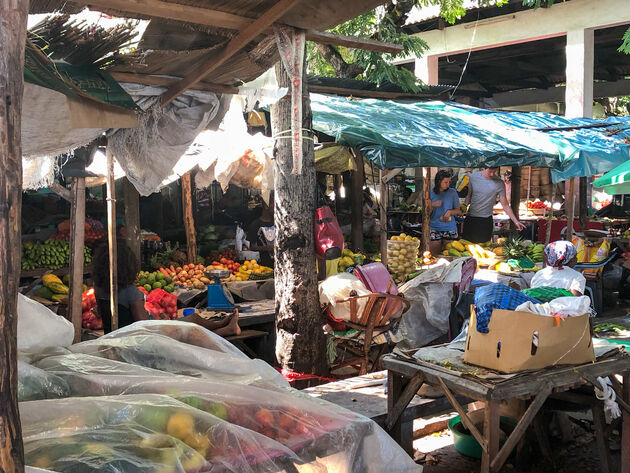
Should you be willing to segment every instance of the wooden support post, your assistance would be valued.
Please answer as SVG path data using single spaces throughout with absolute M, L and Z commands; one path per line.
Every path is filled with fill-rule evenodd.
M 74 328 L 74 343 L 81 342 L 82 322 L 82 297 L 83 289 L 84 257 L 85 214 L 85 193 L 86 185 L 84 177 L 72 178 L 71 191 L 71 211 L 70 254 L 71 254 L 69 271 L 70 277 L 69 306 L 69 317 L 73 324 Z
M 406 450 L 409 455 L 413 455 L 413 432 L 412 423 L 407 423 L 403 422 L 401 416 L 398 416 L 395 422 L 388 428 L 388 432 L 392 439 Z M 392 371 L 388 371 L 388 388 L 387 392 L 388 408 L 388 413 L 392 412 L 397 404 L 410 380 Z
M 588 184 L 588 177 L 579 177 L 579 219 L 580 231 L 583 232 L 585 231 L 587 226 L 588 210 L 588 198 L 587 200 L 588 192 L 587 186 Z
M 511 186 L 511 190 L 510 203 L 512 210 L 517 219 L 519 218 L 519 208 L 521 197 L 521 168 L 517 166 L 512 166 Z M 510 221 L 510 229 L 516 232 L 516 228 L 513 222 Z
M 622 413 L 621 442 L 621 473 L 630 473 L 630 413 L 624 410 Z M 630 372 L 623 373 L 623 398 L 626 403 L 630 405 Z
M 572 240 L 573 230 L 574 215 L 575 203 L 575 178 L 571 178 L 569 183 L 569 187 L 568 194 L 565 199 L 566 212 L 567 220 L 567 227 L 565 236 L 565 240 L 570 241 Z
M 551 231 L 552 224 L 554 211 L 553 206 L 555 201 L 556 195 L 556 190 L 557 186 L 554 184 L 552 184 L 551 199 L 551 204 L 549 212 L 547 219 L 547 224 L 545 241 L 545 245 L 548 245 L 550 241 Z
M 527 190 L 527 194 L 526 201 L 530 201 L 531 190 L 532 170 L 532 166 L 528 166 L 528 177 Z
M 364 166 L 362 157 L 357 150 L 352 152 L 355 161 L 356 171 L 352 172 L 351 212 L 351 241 L 354 251 L 363 251 L 363 195 L 364 173 Z
M 196 264 L 197 260 L 197 250 L 195 228 L 192 204 L 192 184 L 191 173 L 189 171 L 181 177 L 182 185 L 182 199 L 187 247 L 188 262 Z
M 494 459 L 498 454 L 499 450 L 499 441 L 500 431 L 499 424 L 500 420 L 499 409 L 499 402 L 490 400 L 486 404 L 484 419 L 484 438 L 487 443 L 487 450 L 482 453 L 481 473 L 488 473 L 495 472 L 491 465 Z
M 140 268 L 141 258 L 141 232 L 140 223 L 139 200 L 139 193 L 130 181 L 126 177 L 123 178 L 124 192 L 125 222 L 125 236 L 126 242 L 133 254 L 138 268 Z
M 380 234 L 380 239 L 381 261 L 383 265 L 387 266 L 387 241 L 388 237 L 387 228 L 387 216 L 388 194 L 388 185 L 384 180 L 385 173 L 381 170 L 379 172 L 379 191 L 380 195 L 379 202 L 379 212 Z
M 334 188 L 335 198 L 335 213 L 338 219 L 339 218 L 339 214 L 341 210 L 341 196 L 342 178 L 340 174 L 334 174 L 333 177 Z
M 116 206 L 115 191 L 114 168 L 114 160 L 109 147 L 106 148 L 107 171 L 106 181 L 107 195 L 108 246 L 109 254 L 109 270 L 110 282 L 109 286 L 111 321 L 111 328 L 113 332 L 118 329 L 118 295 L 117 272 L 117 248 L 116 225 Z
M 17 387 L 18 383 L 17 356 L 17 303 L 21 262 L 21 221 L 22 173 L 21 118 L 23 87 L 24 49 L 26 34 L 28 0 L 0 1 L 0 275 L 0 390 L 0 471 L 20 473 L 24 472 L 24 453 L 18 407 Z
M 422 251 L 429 251 L 430 243 L 430 218 L 432 210 L 430 192 L 431 186 L 430 169 L 425 167 L 423 170 L 423 197 L 422 220 Z

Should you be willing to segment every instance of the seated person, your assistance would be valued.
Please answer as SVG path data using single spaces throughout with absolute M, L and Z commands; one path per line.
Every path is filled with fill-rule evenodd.
M 536 273 L 532 279 L 530 286 L 532 288 L 544 286 L 560 288 L 566 289 L 576 296 L 582 296 L 585 290 L 586 280 L 584 276 L 573 268 L 577 262 L 577 251 L 575 247 L 571 242 L 560 240 L 550 243 L 544 250 L 546 261 L 548 266 Z

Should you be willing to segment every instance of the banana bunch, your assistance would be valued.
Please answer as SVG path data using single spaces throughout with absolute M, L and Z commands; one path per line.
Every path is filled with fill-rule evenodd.
M 534 243 L 527 247 L 527 255 L 531 260 L 535 262 L 539 262 L 544 261 L 544 251 L 545 245 L 541 243 Z
M 53 240 L 49 239 L 44 241 L 44 243 L 26 241 L 22 247 L 21 260 L 22 270 L 31 270 L 41 268 L 57 269 L 69 266 L 70 249 L 68 240 Z M 83 249 L 84 255 L 84 264 L 89 264 L 92 258 L 90 248 L 85 245 Z

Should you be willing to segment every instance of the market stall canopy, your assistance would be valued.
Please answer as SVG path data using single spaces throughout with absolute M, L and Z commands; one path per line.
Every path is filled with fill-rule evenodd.
M 630 135 L 630 118 L 613 117 L 605 121 L 588 119 L 570 119 L 543 113 L 496 112 L 453 103 L 439 102 L 414 102 L 348 98 L 311 94 L 314 129 L 334 137 L 339 144 L 358 148 L 365 157 L 381 169 L 403 168 L 424 166 L 433 167 L 450 167 L 535 166 L 552 168 L 553 183 L 573 177 L 589 176 L 608 171 L 630 158 L 630 146 L 626 140 Z
M 593 186 L 598 189 L 612 195 L 619 194 L 630 194 L 630 161 L 626 161 L 626 162 L 617 167 L 594 181 Z

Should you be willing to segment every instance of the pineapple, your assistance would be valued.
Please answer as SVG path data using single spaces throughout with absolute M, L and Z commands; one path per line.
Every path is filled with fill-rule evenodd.
M 503 255 L 509 259 L 519 259 L 525 257 L 527 254 L 527 248 L 522 245 L 522 238 L 518 237 L 508 237 L 505 241 L 503 248 Z

